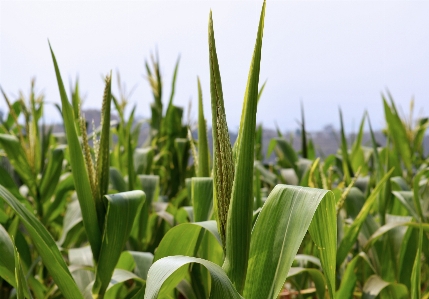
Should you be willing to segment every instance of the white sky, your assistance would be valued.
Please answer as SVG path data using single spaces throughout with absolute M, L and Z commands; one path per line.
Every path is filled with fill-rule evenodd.
M 213 11 L 216 42 L 226 105 L 227 120 L 231 129 L 238 128 L 247 75 L 254 44 L 262 1 L 160 1 L 156 2 L 88 1 L 0 1 L 0 85 L 12 99 L 21 89 L 28 95 L 31 77 L 36 77 L 36 86 L 45 93 L 47 101 L 59 102 L 59 95 L 47 40 L 49 38 L 57 58 L 63 78 L 67 85 L 78 76 L 82 92 L 86 95 L 85 107 L 100 107 L 103 90 L 101 75 L 114 70 L 114 92 L 117 91 L 116 70 L 120 71 L 121 77 L 129 90 L 136 84 L 136 89 L 130 100 L 138 105 L 138 114 L 147 117 L 152 96 L 145 76 L 144 61 L 158 48 L 164 80 L 164 103 L 168 101 L 174 64 L 180 53 L 181 57 L 174 103 L 187 108 L 192 98 L 192 118 L 197 118 L 197 93 L 196 76 L 201 76 L 206 116 L 210 120 L 210 109 L 207 29 L 209 10 Z M 268 80 L 258 111 L 258 121 L 273 129 L 275 121 L 283 131 L 296 129 L 301 99 L 304 104 L 307 124 L 310 130 L 320 129 L 327 124 L 339 125 L 338 107 L 342 108 L 347 130 L 356 130 L 364 111 L 368 109 L 373 125 L 380 129 L 384 124 L 381 95 L 388 88 L 399 106 L 408 114 L 410 98 L 414 97 L 417 113 L 421 110 L 427 115 L 429 110 L 429 1 L 267 1 L 260 82 Z M 46 120 L 61 120 L 58 112 L 53 107 L 46 107 Z M 5 110 L 7 106 L 1 97 L 0 109 Z

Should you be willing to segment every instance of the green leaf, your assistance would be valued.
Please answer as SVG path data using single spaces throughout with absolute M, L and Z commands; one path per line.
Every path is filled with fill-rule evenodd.
M 325 190 L 283 185 L 277 185 L 269 195 L 265 204 L 262 209 L 253 229 L 250 250 L 249 264 L 243 296 L 247 299 L 256 298 L 276 298 L 282 287 L 297 252 L 308 229 L 319 250 L 319 254 L 328 284 L 328 288 L 333 299 L 335 276 L 336 220 L 335 199 L 332 192 Z
M 111 184 L 113 189 L 119 192 L 125 192 L 128 190 L 127 185 L 119 170 L 113 167 L 110 167 L 110 176 L 109 174 Z
M 82 213 L 84 226 L 90 243 L 94 258 L 97 262 L 101 245 L 101 230 L 94 200 L 91 189 L 90 182 L 78 136 L 74 120 L 76 116 L 73 113 L 72 107 L 68 99 L 57 63 L 57 62 L 51 47 L 50 47 L 56 75 L 61 99 L 63 119 L 66 132 L 73 177 L 74 177 L 76 190 Z
M 242 115 L 238 137 L 237 136 L 234 182 L 232 189 L 231 200 L 228 215 L 226 237 L 226 254 L 223 268 L 239 292 L 243 290 L 246 277 L 248 263 L 253 214 L 253 177 L 254 145 L 256 122 L 256 116 L 258 100 L 258 91 L 260 67 L 265 11 L 265 0 L 261 12 L 256 41 L 247 82 L 242 111 Z
M 18 138 L 12 135 L 0 134 L 0 144 L 6 153 L 9 160 L 13 167 L 30 190 L 32 196 L 36 197 L 36 189 L 35 174 L 33 173 L 27 157 L 23 148 L 23 146 Z
M 4 279 L 11 285 L 15 287 L 16 285 L 15 275 L 14 252 L 14 246 L 11 239 L 9 235 L 5 229 L 1 224 L 0 227 L 0 277 Z
M 341 110 L 339 110 L 340 115 L 341 141 L 341 151 L 342 159 L 343 171 L 345 178 L 345 182 L 348 186 L 349 185 L 351 181 L 351 179 L 354 175 L 353 171 L 349 157 L 348 152 L 347 140 L 345 136 L 344 124 L 343 123 L 343 118 Z
M 423 231 L 422 226 L 420 226 L 419 233 L 419 237 L 418 248 L 414 262 L 411 278 L 411 299 L 417 299 L 421 298 L 421 266 L 421 255 L 423 239 Z
M 356 272 L 359 260 L 365 261 L 369 265 L 371 269 L 375 272 L 375 270 L 372 266 L 370 261 L 368 257 L 365 253 L 361 252 L 350 261 L 347 265 L 347 267 L 342 277 L 340 286 L 336 294 L 336 298 L 353 298 L 353 293 L 358 278 Z
M 388 291 L 390 296 L 387 298 L 398 299 L 404 299 L 408 297 L 407 289 L 404 285 L 387 282 L 377 275 L 372 275 L 365 283 L 363 287 L 363 294 L 362 299 L 371 299 L 375 298 L 385 289 Z
M 385 118 L 389 129 L 389 134 L 394 142 L 395 148 L 400 156 L 402 157 L 402 161 L 411 175 L 412 172 L 412 157 L 410 145 L 407 135 L 406 130 L 399 116 L 393 101 L 391 101 L 391 105 L 390 107 L 383 95 L 383 102 L 385 114 Z
M 0 195 L 11 207 L 19 216 L 28 233 L 31 237 L 34 245 L 42 258 L 45 265 L 64 297 L 69 298 L 82 298 L 82 296 L 66 265 L 62 256 L 55 242 L 50 234 L 35 216 L 30 212 L 9 192 L 2 186 L 0 186 Z
M 40 197 L 43 203 L 51 198 L 54 193 L 58 183 L 61 175 L 64 156 L 64 150 L 61 148 L 58 148 L 51 150 L 47 167 L 45 171 L 42 176 L 40 184 Z
M 380 180 L 370 195 L 367 199 L 361 210 L 352 224 L 338 247 L 336 263 L 338 266 L 342 263 L 355 242 L 360 230 L 376 199 L 380 191 L 384 186 L 385 183 L 390 176 L 394 169 L 392 169 Z
M 173 227 L 167 232 L 161 241 L 155 253 L 154 262 L 164 257 L 175 255 L 195 256 L 198 250 L 198 247 L 201 241 L 203 232 L 210 232 L 216 239 L 221 246 L 221 242 L 219 234 L 217 230 L 215 221 L 204 221 L 202 222 L 184 223 Z M 205 231 L 201 232 L 202 227 Z
M 108 204 L 107 209 L 102 244 L 100 251 L 100 255 L 97 266 L 96 273 L 96 277 L 93 289 L 93 294 L 104 294 L 108 286 L 115 267 L 125 244 L 130 234 L 137 211 L 140 209 L 145 199 L 145 194 L 141 191 L 131 191 L 127 192 L 109 195 L 105 195 Z
M 197 263 L 203 265 L 209 271 L 212 278 L 212 283 L 210 295 L 210 299 L 240 299 L 242 298 L 236 290 L 221 267 L 211 262 L 201 259 L 192 257 L 180 256 L 170 256 L 159 260 L 153 264 L 148 273 L 147 285 L 144 299 L 153 299 L 158 298 L 158 295 L 164 283 L 168 280 L 169 283 L 174 286 L 182 279 L 181 271 L 175 272 L 185 265 L 192 263 Z
M 17 292 L 17 299 L 20 299 L 31 298 L 30 293 L 26 279 L 23 270 L 21 263 L 20 255 L 19 254 L 16 247 L 14 245 L 14 250 L 15 270 L 15 276 L 16 286 L 15 288 Z
M 206 221 L 210 219 L 212 213 L 213 201 L 213 179 L 204 177 L 193 177 L 192 180 L 192 198 L 194 213 L 194 222 Z

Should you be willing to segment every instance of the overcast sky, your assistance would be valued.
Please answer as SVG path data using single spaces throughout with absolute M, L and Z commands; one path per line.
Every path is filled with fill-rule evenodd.
M 192 100 L 191 118 L 197 118 L 197 76 L 201 77 L 206 117 L 210 120 L 209 72 L 207 27 L 209 11 L 213 11 L 214 27 L 225 101 L 228 125 L 234 130 L 238 128 L 243 98 L 262 1 L 160 1 L 154 2 L 88 1 L 0 1 L 0 85 L 12 99 L 21 90 L 28 94 L 31 78 L 36 77 L 37 90 L 44 92 L 47 101 L 59 103 L 59 95 L 47 40 L 51 41 L 66 86 L 78 76 L 82 92 L 85 96 L 84 108 L 100 108 L 103 89 L 101 76 L 113 70 L 114 92 L 117 92 L 116 71 L 120 72 L 121 78 L 129 90 L 137 86 L 129 101 L 138 105 L 137 114 L 147 117 L 152 96 L 145 75 L 144 61 L 158 48 L 164 82 L 164 103 L 168 101 L 174 64 L 179 54 L 181 58 L 174 102 L 186 108 Z M 422 109 L 424 116 L 429 114 L 429 1 L 268 1 L 267 5 L 262 53 L 260 82 L 268 81 L 258 109 L 258 121 L 271 128 L 277 123 L 282 130 L 296 130 L 301 100 L 304 104 L 307 124 L 310 130 L 320 129 L 329 124 L 339 127 L 338 107 L 342 108 L 347 130 L 356 130 L 364 111 L 368 110 L 373 124 L 378 128 L 384 126 L 381 93 L 389 89 L 398 106 L 408 115 L 410 99 L 414 97 L 417 115 Z M 59 112 L 48 106 L 45 113 L 47 121 L 60 120 Z M 0 109 L 5 110 L 7 105 L 1 97 Z

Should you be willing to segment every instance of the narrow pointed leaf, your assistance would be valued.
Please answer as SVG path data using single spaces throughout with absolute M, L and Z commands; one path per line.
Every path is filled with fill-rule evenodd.
M 8 233 L 1 224 L 0 227 L 0 277 L 7 281 L 11 285 L 15 287 L 16 283 L 14 272 L 15 265 L 14 262 L 14 246 L 10 237 Z
M 33 243 L 42 258 L 44 264 L 48 270 L 64 297 L 73 299 L 74 298 L 82 298 L 82 296 L 68 269 L 66 264 L 55 242 L 50 234 L 35 216 L 30 212 L 10 193 L 4 187 L 0 186 L 0 197 L 4 199 L 18 215 L 33 241 Z
M 93 198 L 88 173 L 85 166 L 85 162 L 75 126 L 73 111 L 72 107 L 68 99 L 55 57 L 51 47 L 51 52 L 57 79 L 62 106 L 63 119 L 66 132 L 68 145 L 69 149 L 70 161 L 75 182 L 76 190 L 81 208 L 84 226 L 90 243 L 93 254 L 95 260 L 98 260 L 99 253 L 101 245 L 101 231 L 96 210 L 96 206 Z
M 210 175 L 209 160 L 210 162 L 210 154 L 208 148 L 207 130 L 206 125 L 206 121 L 204 117 L 203 104 L 203 100 L 201 86 L 199 78 L 197 79 L 198 85 L 198 167 L 197 176 L 202 177 L 209 177 Z
M 256 117 L 258 98 L 258 91 L 260 67 L 265 11 L 265 1 L 262 7 L 255 46 L 249 72 L 247 85 L 245 93 L 242 114 L 242 122 L 240 126 L 236 155 L 235 173 L 227 224 L 226 239 L 226 253 L 225 262 L 223 267 L 239 292 L 242 292 L 246 276 L 249 254 L 251 231 L 253 216 L 253 177 L 254 143 L 256 124 Z

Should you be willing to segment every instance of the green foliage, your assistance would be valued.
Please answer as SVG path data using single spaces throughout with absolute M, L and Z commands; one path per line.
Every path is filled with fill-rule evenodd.
M 5 91 L 0 89 L 10 111 L 0 121 L 0 298 L 277 298 L 281 296 L 303 298 L 429 298 L 429 160 L 422 145 L 429 122 L 428 118 L 413 119 L 413 102 L 409 118 L 401 117 L 390 94 L 383 98 L 386 144 L 381 145 L 372 129 L 369 114 L 365 113 L 353 142 L 347 138 L 340 109 L 339 147 L 336 154 L 318 158 L 310 133 L 306 131 L 303 106 L 301 104 L 300 151 L 295 150 L 293 140 L 280 132 L 270 141 L 264 154 L 263 126 L 256 124 L 257 107 L 266 84 L 259 85 L 265 12 L 265 1 L 261 11 L 255 45 L 249 71 L 237 140 L 232 147 L 228 128 L 211 11 L 208 30 L 213 149 L 210 154 L 206 121 L 203 111 L 203 83 L 197 80 L 198 104 L 198 140 L 194 140 L 193 125 L 183 123 L 183 109 L 173 104 L 179 65 L 179 58 L 174 69 L 167 105 L 163 103 L 163 79 L 158 54 L 144 65 L 153 96 L 148 120 L 137 120 L 137 105 L 127 110 L 129 96 L 117 75 L 119 94 L 112 94 L 112 74 L 106 75 L 101 110 L 101 124 L 90 131 L 81 109 L 81 100 L 78 81 L 68 97 L 55 56 L 51 51 L 61 102 L 57 107 L 63 118 L 65 138 L 52 133 L 52 128 L 42 124 L 44 102 L 43 95 L 36 95 L 34 79 L 28 98 L 21 93 L 16 100 L 9 99 Z M 141 125 L 146 121 L 150 124 L 148 140 L 142 145 L 138 141 Z M 369 125 L 369 144 L 365 143 L 365 122 Z M 274 153 L 275 161 L 267 160 Z M 117 114 L 117 121 L 110 116 Z

